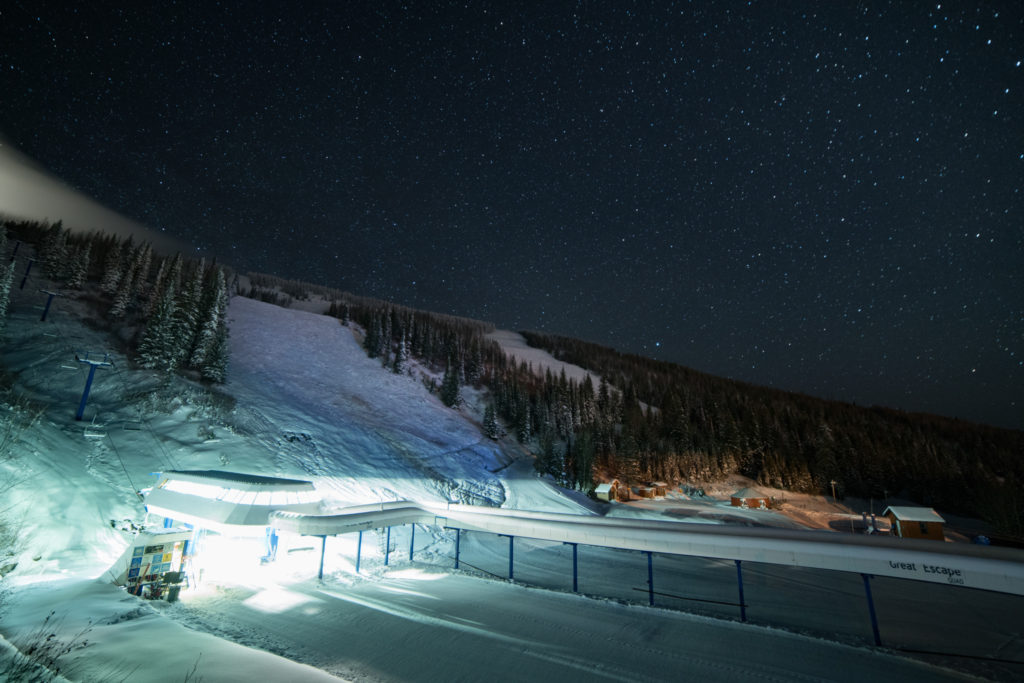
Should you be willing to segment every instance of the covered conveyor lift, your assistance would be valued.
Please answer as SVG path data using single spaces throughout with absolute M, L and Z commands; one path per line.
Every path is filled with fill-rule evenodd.
M 937 544 L 933 542 L 875 536 L 854 536 L 827 532 L 738 527 L 651 520 L 618 519 L 455 505 L 436 505 L 399 501 L 349 508 L 343 513 L 324 516 L 281 511 L 270 513 L 270 525 L 281 531 L 314 536 L 336 535 L 403 524 L 426 524 L 445 528 L 485 532 L 506 536 L 655 553 L 762 563 L 860 573 L 866 576 L 883 576 L 981 589 L 1024 596 L 1024 552 L 1014 549 L 969 545 Z

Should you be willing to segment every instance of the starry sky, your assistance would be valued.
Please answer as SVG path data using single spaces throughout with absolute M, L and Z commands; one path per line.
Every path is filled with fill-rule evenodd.
M 503 327 L 568 335 L 733 378 L 840 400 L 948 415 L 1024 429 L 1024 10 L 1019 0 L 1000 2 L 506 2 L 235 2 L 80 3 L 11 1 L 0 8 L 0 134 L 66 182 L 126 216 L 183 239 L 237 268 L 310 281 L 429 310 L 485 319 Z

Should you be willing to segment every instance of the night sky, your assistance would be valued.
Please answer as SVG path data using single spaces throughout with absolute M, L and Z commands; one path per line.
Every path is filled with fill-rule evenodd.
M 739 379 L 836 399 L 947 415 L 1024 429 L 1024 2 L 771 2 L 553 2 L 191 3 L 128 3 L 128 8 L 20 0 L 0 8 L 0 134 L 68 183 L 125 215 L 184 239 L 237 268 L 306 280 L 429 310 L 479 318 L 509 329 L 543 329 Z

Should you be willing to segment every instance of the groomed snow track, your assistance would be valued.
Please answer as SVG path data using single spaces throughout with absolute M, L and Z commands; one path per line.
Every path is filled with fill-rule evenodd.
M 335 515 L 309 515 L 287 512 L 271 512 L 270 524 L 281 532 L 313 536 L 330 536 L 405 524 L 418 524 L 556 542 L 659 553 L 842 571 L 954 585 L 1024 596 L 1024 550 L 877 536 L 856 536 L 824 531 L 803 531 L 648 520 L 616 519 L 457 505 L 437 505 L 400 501 L 347 508 Z

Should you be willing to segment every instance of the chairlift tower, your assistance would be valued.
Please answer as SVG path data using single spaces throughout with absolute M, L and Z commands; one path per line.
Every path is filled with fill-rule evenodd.
M 40 292 L 47 295 L 48 297 L 41 316 L 40 321 L 45 322 L 53 300 L 56 297 L 63 297 L 64 295 L 60 293 L 47 290 L 41 288 Z
M 33 265 L 37 260 L 33 258 L 29 258 L 27 262 L 27 266 L 22 280 L 19 289 L 24 289 L 26 283 L 30 273 Z
M 82 419 L 96 369 L 101 367 L 106 368 L 114 366 L 109 360 L 109 353 L 103 353 L 103 360 L 94 360 L 89 358 L 89 353 L 85 352 L 84 357 L 76 353 L 76 361 L 89 366 L 89 371 L 86 383 L 75 418 L 78 422 Z

